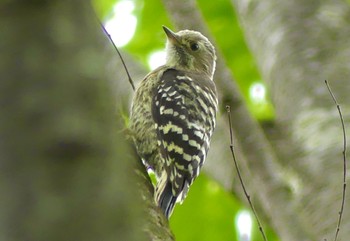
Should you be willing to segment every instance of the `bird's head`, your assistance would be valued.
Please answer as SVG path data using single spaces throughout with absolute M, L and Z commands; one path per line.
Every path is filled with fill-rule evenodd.
M 206 73 L 212 78 L 214 74 L 215 69 L 216 61 L 215 49 L 208 39 L 199 32 L 190 30 L 183 30 L 175 33 L 168 28 L 164 26 L 162 26 L 167 36 L 166 55 L 166 65 L 179 69 L 187 71 L 193 71 L 201 73 Z

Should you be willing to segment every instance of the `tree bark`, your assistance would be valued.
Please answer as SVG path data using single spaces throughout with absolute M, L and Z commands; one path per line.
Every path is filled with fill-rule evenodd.
M 349 112 L 350 101 L 349 92 L 350 66 L 349 62 L 350 50 L 348 43 L 350 32 L 348 27 L 350 23 L 350 12 L 349 5 L 343 1 L 296 1 L 282 2 L 273 0 L 265 1 L 244 1 L 236 0 L 235 4 L 249 44 L 257 61 L 264 79 L 269 87 L 275 108 L 277 118 L 274 125 L 265 128 L 266 136 L 274 148 L 278 157 L 286 172 L 280 179 L 289 188 L 289 194 L 285 199 L 281 199 L 286 208 L 277 210 L 273 214 L 272 222 L 283 240 L 315 240 L 332 239 L 335 231 L 341 199 L 342 181 L 342 133 L 339 116 L 324 83 L 325 79 L 329 80 L 331 86 L 341 105 L 347 126 L 349 125 Z M 347 240 L 350 235 L 350 213 L 345 211 L 339 240 Z M 286 209 L 290 209 L 298 226 L 288 221 L 288 215 L 280 224 L 274 217 L 281 215 Z M 346 204 L 350 203 L 349 195 L 347 195 Z
M 20 1 L 10 0 L 0 4 L 0 47 L 1 51 L 0 66 L 1 74 L 0 107 L 0 240 L 126 240 L 173 240 L 166 221 L 153 201 L 153 190 L 144 167 L 136 158 L 126 137 L 120 111 L 128 111 L 127 101 L 130 97 L 130 87 L 126 79 L 119 77 L 124 71 L 119 62 L 112 68 L 110 56 L 116 54 L 104 35 L 89 3 L 82 1 Z

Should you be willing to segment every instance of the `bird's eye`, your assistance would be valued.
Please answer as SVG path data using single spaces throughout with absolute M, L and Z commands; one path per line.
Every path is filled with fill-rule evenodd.
M 192 43 L 190 46 L 191 50 L 193 51 L 197 51 L 199 49 L 199 45 L 196 43 Z

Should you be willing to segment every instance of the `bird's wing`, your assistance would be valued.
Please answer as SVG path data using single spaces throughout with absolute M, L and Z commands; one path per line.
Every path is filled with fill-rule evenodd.
M 172 185 L 172 194 L 176 197 L 180 194 L 186 195 L 188 187 L 198 175 L 208 151 L 210 138 L 215 125 L 215 118 L 217 106 L 216 92 L 215 87 L 212 89 L 211 80 L 207 77 L 194 75 L 190 75 L 174 69 L 169 69 L 162 74 L 161 82 L 154 95 L 152 110 L 152 115 L 155 121 L 158 138 L 158 142 L 169 181 Z

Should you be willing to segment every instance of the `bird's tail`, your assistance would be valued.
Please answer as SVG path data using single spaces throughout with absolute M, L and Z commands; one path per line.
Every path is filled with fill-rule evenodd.
M 156 201 L 158 205 L 162 210 L 165 216 L 169 219 L 173 211 L 177 198 L 177 197 L 173 195 L 172 191 L 172 187 L 171 183 L 167 180 L 161 182 L 157 185 L 155 198 L 156 196 Z
M 183 200 L 186 198 L 189 188 L 190 184 L 187 180 L 183 180 L 183 184 L 180 184 L 180 188 L 179 188 L 174 195 L 173 190 L 174 192 L 173 187 L 171 183 L 167 178 L 167 173 L 164 171 L 159 179 L 156 187 L 155 200 L 158 205 L 162 210 L 165 216 L 169 219 L 173 211 L 175 204 L 178 202 L 182 204 Z

